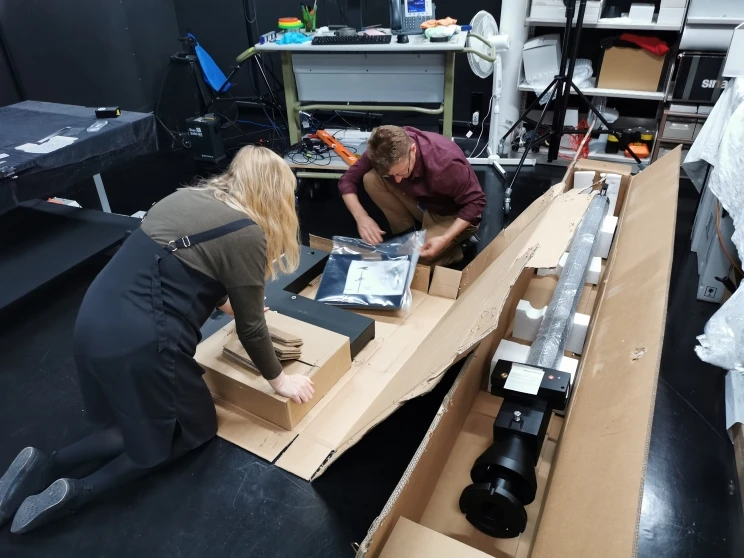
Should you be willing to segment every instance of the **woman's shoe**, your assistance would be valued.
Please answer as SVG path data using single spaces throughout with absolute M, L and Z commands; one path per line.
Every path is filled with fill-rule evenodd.
M 83 481 L 72 479 L 58 479 L 42 492 L 36 495 L 28 497 L 21 505 L 15 515 L 11 528 L 11 533 L 18 534 L 25 533 L 34 529 L 74 510 L 84 490 Z
M 0 527 L 13 518 L 16 512 L 24 500 L 38 491 L 42 488 L 49 458 L 45 453 L 38 449 L 31 447 L 27 447 L 20 452 L 0 480 Z

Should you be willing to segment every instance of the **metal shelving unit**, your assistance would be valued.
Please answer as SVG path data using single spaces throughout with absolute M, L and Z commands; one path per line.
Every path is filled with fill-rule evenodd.
M 591 87 L 580 89 L 585 95 L 596 96 L 602 96 L 618 98 L 629 98 L 634 99 L 664 101 L 665 96 L 665 92 L 657 92 L 630 90 L 613 89 Z M 519 91 L 538 93 L 542 92 L 545 86 L 533 86 L 523 82 L 518 87 Z M 575 95 L 575 91 L 571 88 L 570 94 Z
M 580 89 L 586 96 L 602 96 L 612 98 L 623 98 L 657 102 L 657 120 L 661 113 L 670 82 L 670 74 L 672 70 L 672 64 L 668 64 L 667 72 L 662 79 L 662 91 L 645 91 L 612 89 L 592 87 Z M 587 29 L 598 29 L 634 31 L 661 31 L 681 33 L 685 24 L 684 20 L 680 25 L 668 25 L 653 23 L 616 22 L 607 20 L 592 23 L 584 22 L 583 27 Z M 527 17 L 526 23 L 530 28 L 530 38 L 534 35 L 534 27 L 561 27 L 565 26 L 565 20 L 545 20 Z M 622 153 L 616 154 L 610 154 L 594 151 L 589 153 L 590 159 L 618 162 L 633 162 Z M 537 93 L 542 92 L 543 87 L 529 85 L 524 80 L 521 68 L 519 91 Z M 660 127 L 654 142 L 653 155 L 642 160 L 643 163 L 648 163 L 654 159 L 658 150 Z M 572 89 L 570 94 L 576 94 Z
M 602 29 L 635 30 L 676 31 L 680 31 L 681 27 L 677 25 L 668 25 L 653 23 L 649 24 L 645 23 L 634 23 L 630 22 L 624 23 L 616 23 L 609 21 L 602 21 L 595 23 L 590 23 L 584 22 L 583 28 Z M 545 20 L 527 18 L 526 24 L 533 27 L 537 26 L 544 27 L 564 27 L 565 21 Z

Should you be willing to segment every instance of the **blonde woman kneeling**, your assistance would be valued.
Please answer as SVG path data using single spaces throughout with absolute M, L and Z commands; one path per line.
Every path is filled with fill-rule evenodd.
M 238 335 L 249 356 L 276 392 L 301 404 L 313 396 L 312 382 L 304 376 L 286 376 L 276 358 L 264 317 L 264 289 L 267 278 L 296 269 L 299 260 L 298 223 L 294 203 L 295 178 L 289 168 L 276 154 L 264 148 L 246 147 L 239 152 L 225 174 L 178 191 L 159 202 L 92 283 L 81 305 L 74 332 L 74 351 L 82 398 L 88 415 L 99 428 L 80 441 L 49 454 L 30 446 L 21 451 L 0 481 L 0 526 L 13 518 L 12 533 L 24 533 L 82 505 L 110 489 L 145 474 L 160 464 L 174 460 L 213 438 L 217 429 L 214 405 L 201 368 L 192 357 L 201 338 L 200 329 L 217 305 L 234 313 Z M 106 464 L 83 479 L 68 478 L 78 466 L 96 462 Z

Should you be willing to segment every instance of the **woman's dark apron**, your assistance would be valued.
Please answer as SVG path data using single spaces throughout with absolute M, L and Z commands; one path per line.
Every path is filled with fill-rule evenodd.
M 81 306 L 74 331 L 74 349 L 82 396 L 86 411 L 93 422 L 118 425 L 122 431 L 127 452 L 134 461 L 147 468 L 169 459 L 176 423 L 180 426 L 184 444 L 190 450 L 213 438 L 217 429 L 215 409 L 210 393 L 202 377 L 203 370 L 193 357 L 201 336 L 200 330 L 220 300 L 226 296 L 226 290 L 219 282 L 184 264 L 172 254 L 255 224 L 250 219 L 241 220 L 161 246 L 140 229 L 135 230 L 90 286 Z

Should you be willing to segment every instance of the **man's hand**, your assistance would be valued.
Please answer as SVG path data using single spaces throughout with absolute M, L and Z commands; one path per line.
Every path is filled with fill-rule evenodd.
M 361 238 L 370 245 L 377 245 L 382 243 L 385 232 L 381 230 L 377 223 L 368 215 L 366 215 L 357 219 L 358 230 Z
M 275 378 L 268 381 L 272 388 L 280 395 L 286 397 L 299 404 L 308 402 L 312 398 L 314 393 L 313 382 L 305 376 L 297 374 L 288 375 L 283 372 Z
M 444 236 L 437 236 L 427 239 L 420 252 L 420 257 L 428 259 L 436 257 L 447 248 L 450 243 L 448 239 Z

